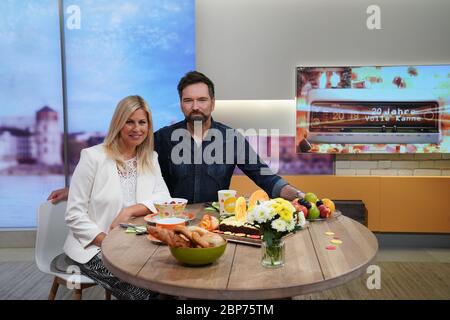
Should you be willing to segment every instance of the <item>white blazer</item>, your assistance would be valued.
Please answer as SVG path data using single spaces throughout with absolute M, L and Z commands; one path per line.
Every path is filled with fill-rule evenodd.
M 64 245 L 64 251 L 70 258 L 82 264 L 87 262 L 101 250 L 98 246 L 90 244 L 100 232 L 108 233 L 111 223 L 123 207 L 123 198 L 120 179 L 115 160 L 108 157 L 102 143 L 82 150 L 80 159 L 73 174 L 70 186 L 65 220 L 69 228 L 69 232 Z M 138 174 L 136 190 L 136 197 L 137 203 L 145 205 L 149 210 L 156 212 L 153 202 L 170 200 L 170 194 L 162 177 L 158 160 L 158 155 L 154 151 L 153 158 L 153 172 L 142 174 Z

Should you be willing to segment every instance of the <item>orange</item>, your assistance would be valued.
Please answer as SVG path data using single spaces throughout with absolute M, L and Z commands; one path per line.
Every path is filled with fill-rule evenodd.
M 252 193 L 249 199 L 249 208 L 254 207 L 252 206 L 256 205 L 257 201 L 268 201 L 269 199 L 269 197 L 267 193 L 263 190 L 259 189 Z
M 325 199 L 322 199 L 323 204 L 330 209 L 330 210 L 332 214 L 335 210 L 335 205 L 333 201 L 327 198 L 323 198 Z
M 245 220 L 246 218 L 247 209 L 246 206 L 246 201 L 244 197 L 240 197 L 236 200 L 235 209 L 235 214 L 236 220 L 241 221 Z

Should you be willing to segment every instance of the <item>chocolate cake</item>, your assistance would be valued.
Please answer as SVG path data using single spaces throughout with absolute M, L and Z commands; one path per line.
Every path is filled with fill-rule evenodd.
M 240 221 L 236 220 L 235 216 L 231 216 L 221 221 L 219 225 L 219 230 L 225 232 L 231 232 L 236 234 L 240 234 L 240 233 L 248 235 L 260 235 L 260 233 L 258 229 L 244 221 Z

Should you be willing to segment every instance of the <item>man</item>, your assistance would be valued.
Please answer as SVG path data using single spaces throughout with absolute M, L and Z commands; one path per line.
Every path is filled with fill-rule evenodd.
M 279 176 L 272 173 L 265 163 L 259 158 L 246 140 L 235 130 L 219 122 L 214 121 L 211 115 L 215 106 L 215 99 L 214 84 L 210 79 L 200 72 L 193 71 L 188 73 L 179 81 L 178 88 L 181 110 L 184 114 L 185 120 L 163 128 L 155 132 L 155 150 L 158 154 L 162 174 L 172 197 L 186 198 L 191 203 L 217 201 L 217 190 L 228 189 L 236 165 L 272 198 L 279 197 L 291 200 L 297 197 L 303 197 L 304 193 L 291 186 Z M 53 191 L 48 199 L 54 203 L 67 198 L 68 188 Z

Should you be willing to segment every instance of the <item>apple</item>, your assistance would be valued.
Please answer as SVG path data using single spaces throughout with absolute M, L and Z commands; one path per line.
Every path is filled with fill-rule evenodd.
M 291 202 L 297 212 L 301 211 L 301 207 L 300 209 L 301 206 L 299 202 L 299 198 L 297 198 L 291 201 Z
M 308 211 L 307 207 L 304 206 L 299 203 L 299 199 L 297 198 L 291 202 L 297 212 L 302 212 L 305 218 L 307 218 L 308 214 Z
M 305 197 L 305 200 L 313 204 L 315 204 L 316 203 L 318 199 L 317 197 L 314 193 L 310 192 L 308 192 L 307 194 L 306 192 L 304 199 Z
M 331 211 L 328 207 L 324 205 L 320 205 L 318 208 L 320 213 L 320 217 L 323 218 L 328 218 L 330 215 Z
M 305 206 L 301 205 L 300 206 L 300 210 L 297 211 L 302 212 L 303 212 L 305 219 L 308 218 L 308 210 Z

